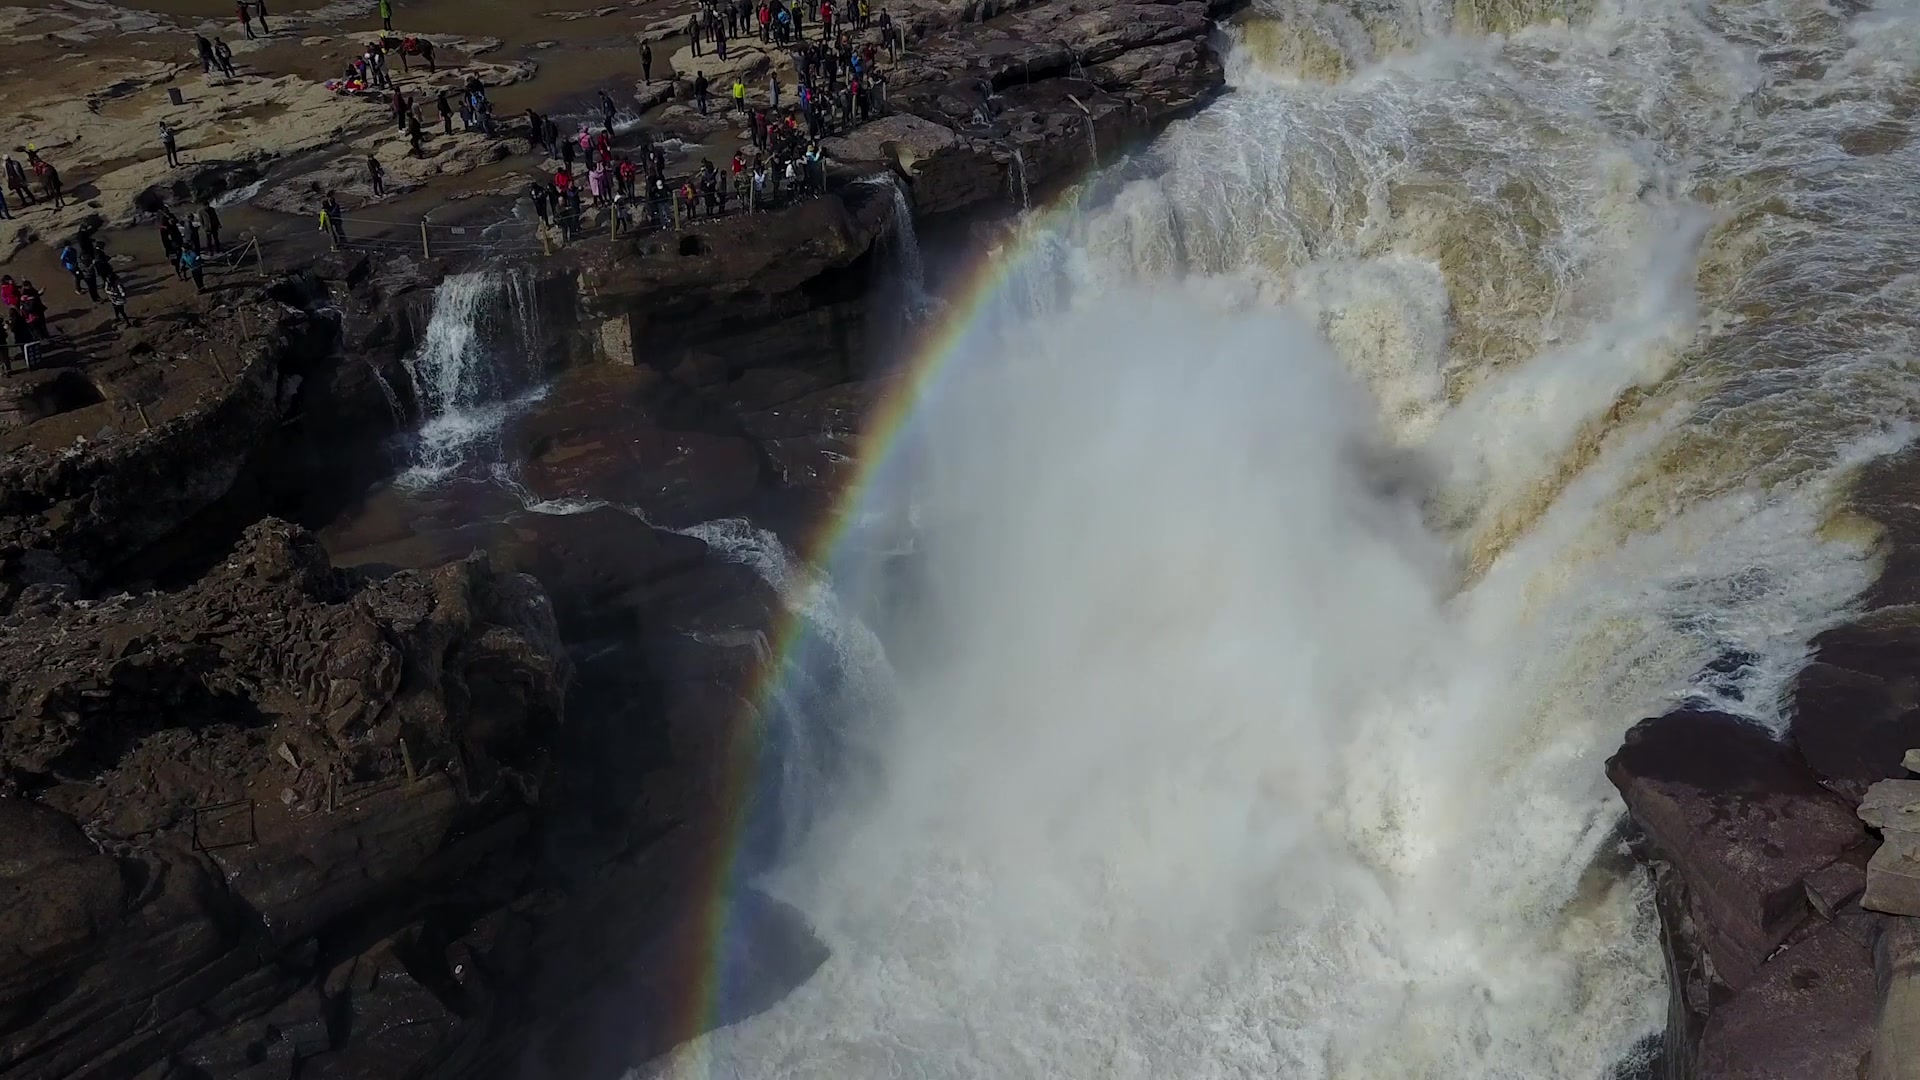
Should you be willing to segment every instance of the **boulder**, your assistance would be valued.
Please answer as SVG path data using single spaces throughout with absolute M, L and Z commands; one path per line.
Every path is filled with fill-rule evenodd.
M 1710 712 L 1680 711 L 1642 722 L 1629 731 L 1622 749 L 1607 763 L 1608 774 L 1659 857 L 1669 860 L 1688 888 L 1693 919 L 1719 979 L 1737 989 L 1756 979 L 1761 963 L 1810 913 L 1806 880 L 1865 837 L 1848 804 L 1822 788 L 1795 754 L 1763 731 L 1735 717 Z
M 1873 1041 L 1874 971 L 1871 952 L 1831 925 L 1822 927 L 1766 961 L 1744 989 L 1717 1008 L 1706 1024 L 1694 1077 L 1698 1080 L 1857 1080 Z
M 1871 910 L 1899 915 L 1920 916 L 1920 834 L 1888 830 L 1884 835 L 1882 844 L 1867 865 L 1865 892 L 1861 901 L 1862 906 Z
M 822 152 L 839 163 L 865 171 L 894 170 L 908 179 L 916 212 L 923 215 L 945 213 L 985 201 L 1003 198 L 1007 191 L 1007 153 L 988 143 L 961 136 L 943 124 L 903 111 L 854 128 L 844 136 L 822 140 Z
M 1920 832 L 1920 780 L 1890 779 L 1877 782 L 1869 789 L 1857 809 L 1857 815 L 1867 825 L 1876 829 Z

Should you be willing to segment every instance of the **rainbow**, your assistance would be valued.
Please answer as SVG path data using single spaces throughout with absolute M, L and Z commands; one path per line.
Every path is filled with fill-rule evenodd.
M 1035 209 L 1005 247 L 977 256 L 945 298 L 948 307 L 919 338 L 892 384 L 871 409 L 860 437 L 854 466 L 834 503 L 797 552 L 806 566 L 828 566 L 893 462 L 904 435 L 960 357 L 972 354 L 992 328 L 985 314 L 1011 277 L 1034 257 L 1031 238 L 1046 235 L 1047 226 L 1076 205 L 1070 201 L 1045 210 Z M 722 817 L 699 866 L 693 936 L 676 950 L 685 961 L 683 973 L 673 984 L 681 993 L 668 1033 L 675 1044 L 684 1043 L 720 1025 L 726 1016 L 724 967 L 738 900 L 746 883 L 742 878 L 741 851 L 750 809 L 762 786 L 761 720 L 796 664 L 796 654 L 807 633 L 803 617 L 789 609 L 779 625 L 768 657 L 746 697 L 748 707 L 730 725 L 720 801 Z

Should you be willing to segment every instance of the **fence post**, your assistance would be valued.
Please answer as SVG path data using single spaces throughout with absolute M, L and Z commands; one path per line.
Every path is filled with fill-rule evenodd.
M 423 258 L 431 259 L 427 219 L 423 218 L 420 223 L 420 228 L 423 256 Z

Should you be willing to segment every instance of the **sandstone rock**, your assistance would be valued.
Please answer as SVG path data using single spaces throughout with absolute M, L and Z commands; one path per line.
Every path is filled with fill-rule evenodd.
M 1854 854 L 1864 849 L 1856 848 L 1845 856 L 1808 875 L 1804 882 L 1809 902 L 1821 917 L 1832 921 L 1845 903 L 1860 895 L 1866 884 L 1866 871 L 1862 862 L 1866 856 Z
M 1920 773 L 1920 749 L 1909 749 L 1903 757 L 1902 766 L 1909 772 Z
M 1873 947 L 1877 1002 L 1874 1041 L 1866 1080 L 1920 1080 L 1920 922 L 1909 919 L 1891 919 L 1883 921 Z
M 788 368 L 816 374 L 836 383 L 859 373 L 849 366 L 864 346 L 873 281 L 885 268 L 871 254 L 875 241 L 892 226 L 892 196 L 875 185 L 851 185 L 842 193 L 805 201 L 776 214 L 732 214 L 680 235 L 645 233 L 631 251 L 582 275 L 582 290 L 589 320 L 626 317 L 632 337 L 630 351 L 636 365 L 698 387 L 716 386 L 754 367 Z
M 835 161 L 865 171 L 896 170 L 910 181 L 915 212 L 923 215 L 947 213 L 1006 193 L 1008 154 L 987 143 L 960 136 L 949 127 L 903 111 L 857 127 L 844 136 L 822 140 L 822 151 Z
M 1856 1080 L 1872 1043 L 1874 1000 L 1873 966 L 1870 952 L 1846 937 L 1837 927 L 1825 926 L 1766 961 L 1749 985 L 1716 1009 L 1705 1027 L 1695 1076 L 1703 1080 Z
M 1882 845 L 1874 854 L 1868 865 L 1866 887 L 1861 903 L 1864 908 L 1896 915 L 1920 916 L 1920 834 L 1889 830 L 1884 833 Z
M 1864 823 L 1874 828 L 1914 832 L 1920 832 L 1920 780 L 1889 779 L 1876 782 L 1868 791 L 1857 809 L 1857 814 Z
M 574 515 L 524 514 L 511 519 L 491 546 L 519 569 L 539 580 L 553 598 L 562 629 L 575 641 L 636 631 L 648 590 L 678 574 L 692 571 L 707 558 L 707 547 L 698 540 L 653 527 L 637 517 L 614 508 L 601 508 Z
M 1688 711 L 1673 713 L 1635 725 L 1607 772 L 1657 852 L 1671 862 L 1688 887 L 1698 930 L 1720 980 L 1737 989 L 1754 980 L 1763 961 L 1809 913 L 1805 880 L 1863 839 L 1863 831 L 1845 803 L 1820 787 L 1793 753 L 1758 729 L 1728 715 Z

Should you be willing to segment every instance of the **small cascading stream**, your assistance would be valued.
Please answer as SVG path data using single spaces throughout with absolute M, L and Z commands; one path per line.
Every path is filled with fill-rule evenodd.
M 923 257 L 920 249 L 911 200 L 898 178 L 889 172 L 859 181 L 864 185 L 879 187 L 885 190 L 892 209 L 892 222 L 886 239 L 908 308 L 916 311 L 925 308 L 929 301 Z
M 412 483 L 432 483 L 484 458 L 492 451 L 501 423 L 532 393 L 537 393 L 544 339 L 534 280 L 526 273 L 482 271 L 450 275 L 436 289 L 429 319 L 417 348 L 407 361 L 421 415 L 412 465 L 402 479 Z

